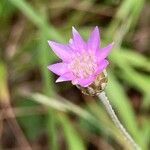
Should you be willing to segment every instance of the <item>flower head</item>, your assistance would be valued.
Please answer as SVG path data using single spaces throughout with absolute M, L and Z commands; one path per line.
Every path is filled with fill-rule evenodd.
M 70 38 L 69 44 L 65 45 L 60 44 L 52 41 L 48 41 L 49 44 L 52 49 L 59 58 L 61 58 L 62 62 L 58 63 L 48 66 L 48 69 L 60 76 L 55 82 L 72 81 L 72 84 L 76 85 L 80 85 L 82 87 L 87 87 L 94 82 L 94 81 L 101 72 L 107 67 L 109 63 L 106 59 L 106 58 L 110 52 L 113 47 L 113 43 L 103 48 L 100 48 L 100 36 L 98 27 L 95 27 L 95 28 L 92 32 L 87 42 L 84 41 L 76 29 L 73 26 L 72 30 L 73 36 L 71 40 Z

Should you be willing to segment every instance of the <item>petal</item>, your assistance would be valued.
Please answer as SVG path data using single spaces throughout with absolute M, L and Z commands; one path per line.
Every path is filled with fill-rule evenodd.
M 85 42 L 80 35 L 77 30 L 73 27 L 72 26 L 73 39 L 71 43 L 73 44 L 71 45 L 75 47 L 77 51 L 81 51 L 81 52 L 85 50 L 86 50 L 86 43 Z
M 77 84 L 83 87 L 86 87 L 93 83 L 96 77 L 92 76 L 91 77 L 84 79 L 76 79 L 72 81 L 73 84 Z
M 48 69 L 58 75 L 62 75 L 67 72 L 69 72 L 68 67 L 69 66 L 65 63 L 58 63 L 48 66 Z
M 99 63 L 98 66 L 96 73 L 96 74 L 100 74 L 108 65 L 109 64 L 108 60 L 105 59 Z
M 72 43 L 73 45 L 73 41 L 72 37 L 69 41 L 70 46 Z
M 107 57 L 112 49 L 114 45 L 114 43 L 112 43 L 107 46 L 103 48 L 96 52 L 96 55 L 99 61 L 99 62 Z
M 48 41 L 49 44 L 52 49 L 58 57 L 65 61 L 69 61 L 70 59 L 70 57 L 73 53 L 72 49 L 68 46 L 66 45 L 60 44 L 52 41 Z
M 71 72 L 67 72 L 69 73 L 66 73 L 60 76 L 56 81 L 56 84 L 58 82 L 69 81 L 73 80 L 75 78 L 73 74 Z
M 61 82 L 68 81 L 68 80 L 60 76 L 56 81 L 56 83 Z
M 95 52 L 98 48 L 99 50 L 100 40 L 100 36 L 98 27 L 96 26 L 94 30 L 93 30 L 87 43 L 88 45 L 88 50 L 94 51 Z
M 76 50 L 76 47 L 74 43 L 72 37 L 69 41 L 69 46 L 74 50 Z

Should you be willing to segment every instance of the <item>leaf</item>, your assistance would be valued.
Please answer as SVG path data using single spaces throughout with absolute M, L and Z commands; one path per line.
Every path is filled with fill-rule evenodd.
M 25 16 L 27 16 L 28 19 L 36 25 L 39 29 L 43 30 L 45 35 L 50 38 L 56 39 L 60 41 L 63 41 L 63 37 L 59 34 L 53 26 L 47 23 L 47 22 L 41 14 L 32 8 L 32 6 L 28 4 L 25 0 L 9 0 L 12 4 L 18 8 Z
M 148 93 L 150 88 L 149 81 L 150 83 L 150 81 L 149 77 L 143 74 L 139 73 L 133 69 L 132 68 L 129 64 L 130 63 L 125 60 L 126 59 L 121 59 L 120 56 L 121 55 L 113 55 L 115 54 L 111 55 L 111 58 L 114 63 L 120 68 L 122 73 L 118 75 L 121 77 L 129 84 L 140 90 L 145 93 Z
M 67 115 L 61 113 L 61 114 L 58 115 L 59 119 L 59 121 L 60 121 L 63 128 L 64 134 L 67 142 L 68 148 L 70 150 L 84 150 L 86 149 L 82 139 L 81 138 L 75 129 L 72 124 L 69 120 L 67 116 Z
M 6 102 L 9 98 L 9 93 L 7 85 L 7 72 L 6 65 L 2 62 L 0 60 L 0 103 L 4 102 L 5 104 L 5 100 Z
M 128 63 L 128 64 L 133 66 L 134 67 L 139 67 L 143 70 L 145 70 L 150 71 L 150 61 L 145 57 L 142 55 L 138 53 L 133 51 L 134 50 L 130 50 L 126 48 L 121 47 L 119 52 L 116 52 L 114 51 L 111 56 L 112 57 L 114 62 L 117 64 L 117 62 L 119 63 L 117 60 L 116 62 L 116 57 L 121 60 L 124 60 L 124 62 Z

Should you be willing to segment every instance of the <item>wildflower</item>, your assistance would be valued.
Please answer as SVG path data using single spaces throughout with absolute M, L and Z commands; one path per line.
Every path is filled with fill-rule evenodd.
M 93 83 L 104 70 L 105 70 L 109 63 L 107 59 L 106 58 L 110 52 L 113 46 L 113 43 L 103 48 L 100 48 L 100 38 L 99 31 L 98 27 L 95 27 L 95 28 L 92 32 L 87 42 L 84 41 L 76 29 L 73 26 L 72 31 L 73 37 L 74 38 L 70 39 L 69 44 L 65 45 L 60 44 L 52 41 L 48 41 L 49 44 L 52 49 L 55 53 L 62 61 L 63 62 L 58 63 L 48 66 L 48 69 L 60 76 L 55 82 L 71 81 L 72 83 L 73 84 L 83 88 L 87 87 Z

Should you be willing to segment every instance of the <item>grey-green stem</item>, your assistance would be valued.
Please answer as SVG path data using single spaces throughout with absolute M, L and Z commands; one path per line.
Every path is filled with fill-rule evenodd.
M 98 94 L 97 95 L 104 105 L 113 122 L 115 123 L 116 127 L 120 130 L 124 137 L 130 144 L 133 148 L 135 150 L 140 150 L 140 147 L 138 146 L 130 135 L 123 126 L 116 115 L 106 95 L 104 91 Z

